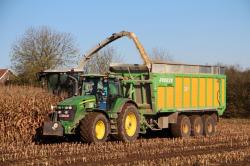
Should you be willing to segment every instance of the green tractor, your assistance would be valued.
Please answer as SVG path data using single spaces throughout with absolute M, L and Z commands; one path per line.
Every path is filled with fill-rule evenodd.
M 122 31 L 113 35 L 100 43 L 85 56 L 85 60 L 81 62 L 77 70 L 63 71 L 46 71 L 40 74 L 45 81 L 49 89 L 56 90 L 65 88 L 71 93 L 70 97 L 64 100 L 52 107 L 53 111 L 50 120 L 44 121 L 42 131 L 43 136 L 53 136 L 62 137 L 68 135 L 79 135 L 84 142 L 104 142 L 111 136 L 117 140 L 126 141 L 130 142 L 136 139 L 140 133 L 145 134 L 149 130 L 163 130 L 169 128 L 173 136 L 178 137 L 201 136 L 201 135 L 210 136 L 214 135 L 218 118 L 225 111 L 226 105 L 226 78 L 223 67 L 211 66 L 155 62 L 150 61 L 144 49 L 134 34 L 134 33 Z M 120 64 L 110 65 L 110 71 L 106 74 L 84 74 L 80 69 L 85 62 L 96 52 L 112 41 L 123 36 L 129 36 L 135 43 L 145 64 L 141 65 L 133 64 Z
M 43 131 L 43 135 L 49 135 L 62 136 L 66 134 L 79 134 L 84 142 L 101 142 L 106 141 L 110 133 L 116 136 L 119 140 L 130 141 L 137 138 L 140 130 L 140 119 L 136 104 L 132 99 L 122 97 L 121 84 L 119 77 L 111 75 L 102 75 L 92 74 L 90 75 L 85 75 L 81 76 L 82 82 L 79 95 L 71 97 L 60 102 L 57 106 L 53 107 L 54 111 L 51 121 L 44 122 Z M 119 117 L 118 112 L 123 112 Z

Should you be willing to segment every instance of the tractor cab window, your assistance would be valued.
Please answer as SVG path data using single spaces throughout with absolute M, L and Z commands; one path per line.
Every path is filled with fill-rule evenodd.
M 95 85 L 95 81 L 91 80 L 84 80 L 83 85 L 82 95 L 94 95 L 94 94 L 96 90 Z
M 95 78 L 89 78 L 87 77 L 83 79 L 82 91 L 82 95 L 93 95 L 98 96 L 98 98 L 107 96 L 107 84 L 105 80 L 101 77 Z
M 119 82 L 117 80 L 111 79 L 113 80 L 109 80 L 109 94 L 111 97 L 115 97 L 119 95 L 120 93 Z
M 91 95 L 93 91 L 94 82 L 93 84 L 93 82 L 85 82 L 83 85 L 83 95 Z

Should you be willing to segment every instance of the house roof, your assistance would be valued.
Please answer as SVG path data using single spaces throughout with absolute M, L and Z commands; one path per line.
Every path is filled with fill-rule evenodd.
M 0 80 L 8 71 L 8 69 L 0 69 Z

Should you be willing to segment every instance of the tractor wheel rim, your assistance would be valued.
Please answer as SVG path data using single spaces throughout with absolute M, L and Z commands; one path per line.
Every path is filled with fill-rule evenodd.
M 104 122 L 102 120 L 98 120 L 96 123 L 95 127 L 95 131 L 96 137 L 99 141 L 100 140 L 104 138 L 106 129 L 105 126 Z
M 134 136 L 135 132 L 136 132 L 137 124 L 137 120 L 135 114 L 132 112 L 131 112 L 126 116 L 125 123 L 125 128 L 127 135 L 131 137 Z
M 182 129 L 183 133 L 187 134 L 189 132 L 189 128 L 187 124 L 183 124 L 182 127 Z

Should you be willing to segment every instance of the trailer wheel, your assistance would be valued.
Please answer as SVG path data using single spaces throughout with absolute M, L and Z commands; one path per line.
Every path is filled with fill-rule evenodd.
M 118 135 L 114 137 L 116 137 L 119 140 L 127 142 L 136 140 L 139 134 L 140 126 L 140 121 L 139 114 L 136 107 L 132 104 L 128 104 L 130 103 L 124 105 L 122 110 L 120 114 L 118 116 L 117 123 L 118 131 Z
M 188 117 L 185 115 L 179 115 L 177 119 L 177 123 L 171 125 L 171 131 L 173 136 L 176 137 L 189 137 L 191 133 L 191 125 L 189 117 Z
M 88 113 L 80 122 L 80 134 L 81 138 L 84 142 L 91 143 L 104 142 L 106 141 L 109 134 L 109 131 L 110 129 L 108 120 L 104 114 L 96 112 L 90 112 L 92 113 Z
M 203 118 L 204 131 L 204 135 L 207 136 L 211 136 L 215 134 L 215 125 L 214 118 L 212 116 L 208 115 L 204 115 Z
M 218 115 L 215 113 L 214 113 L 210 116 L 214 119 L 215 125 L 217 125 L 218 119 Z
M 203 123 L 202 118 L 198 115 L 194 115 L 190 117 L 191 127 L 191 135 L 194 136 L 199 136 L 203 135 Z

